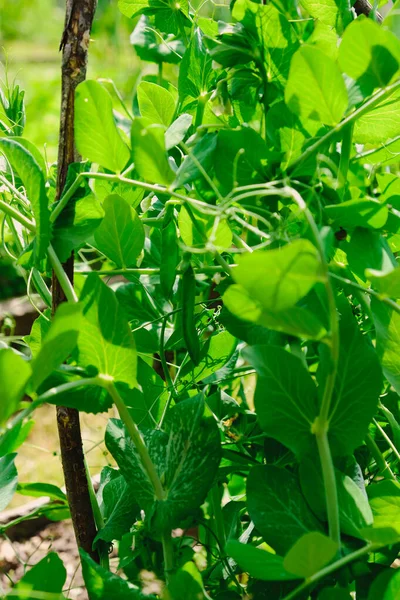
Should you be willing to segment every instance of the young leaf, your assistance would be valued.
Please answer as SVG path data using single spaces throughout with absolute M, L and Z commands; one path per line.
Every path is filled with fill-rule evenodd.
M 191 114 L 184 113 L 179 116 L 169 127 L 165 133 L 165 142 L 166 150 L 170 150 L 184 140 L 188 130 L 192 123 L 193 118 Z
M 276 439 L 292 450 L 298 456 L 302 456 L 312 450 L 315 444 L 312 433 L 312 425 L 318 413 L 317 389 L 310 375 L 299 358 L 276 346 L 255 346 L 247 348 L 244 352 L 245 357 L 256 369 L 258 376 L 254 400 L 258 418 L 261 426 L 267 435 Z
M 90 365 L 96 367 L 99 373 L 110 376 L 117 382 L 125 383 L 130 387 L 134 387 L 136 383 L 137 354 L 132 334 L 123 310 L 120 306 L 114 292 L 96 275 L 94 274 L 87 277 L 80 299 L 83 307 L 83 321 L 78 340 L 79 364 L 86 367 Z
M 14 592 L 10 598 L 17 598 L 24 599 L 28 598 L 31 592 L 33 598 L 37 597 L 34 592 L 39 593 L 40 597 L 46 597 L 48 593 L 54 598 L 57 594 L 61 594 L 63 588 L 67 577 L 67 572 L 62 561 L 55 552 L 51 552 L 41 560 L 34 566 L 28 570 L 22 578 L 13 589 Z
M 181 112 L 187 112 L 196 108 L 199 101 L 203 100 L 205 95 L 211 89 L 215 75 L 212 68 L 212 61 L 204 43 L 204 37 L 200 29 L 196 28 L 193 33 L 190 43 L 185 53 L 180 66 L 178 84 L 180 107 Z
M 289 76 L 285 92 L 285 101 L 292 112 L 303 118 L 309 118 L 332 126 L 337 124 L 343 116 L 348 104 L 348 98 L 345 84 L 337 64 L 328 56 L 323 53 L 319 48 L 305 45 L 296 52 L 292 59 Z
M 296 542 L 290 549 L 284 558 L 283 563 L 284 568 L 302 578 L 308 578 L 314 574 L 331 561 L 336 555 L 338 551 L 338 544 L 320 532 L 316 531 L 305 534 L 300 538 Z
M 4 152 L 12 168 L 18 175 L 21 180 L 26 192 L 29 201 L 31 205 L 36 227 L 35 246 L 35 253 L 36 261 L 39 261 L 45 257 L 50 240 L 51 229 L 50 228 L 50 213 L 48 207 L 48 201 L 45 186 L 45 177 L 39 165 L 32 154 L 23 146 L 12 139 L 0 137 L 0 152 Z
M 103 204 L 105 215 L 103 220 L 95 233 L 95 239 L 96 247 L 115 263 L 119 268 L 123 268 L 135 266 L 139 255 L 143 248 L 145 237 L 143 226 L 137 214 L 124 199 L 117 195 L 110 195 L 105 200 Z
M 17 455 L 15 452 L 11 454 L 8 454 L 0 458 L 0 512 L 6 508 L 11 501 L 17 488 L 18 474 L 14 462 Z
M 111 96 L 101 84 L 95 81 L 88 80 L 82 83 L 77 87 L 75 105 L 75 139 L 78 150 L 82 156 L 116 173 L 120 173 L 126 165 L 129 159 L 129 151 L 117 128 L 113 117 Z
M 31 375 L 32 370 L 30 364 L 10 348 L 0 348 L 0 371 L 1 391 L 0 414 L 0 426 L 17 410 L 18 403 L 22 398 L 27 384 Z M 14 376 L 18 373 L 18 377 Z
M 139 84 L 137 92 L 139 108 L 141 115 L 152 123 L 162 125 L 169 127 L 172 121 L 175 111 L 175 101 L 171 93 L 166 89 L 156 84 L 147 81 L 143 81 Z
M 298 575 L 288 572 L 284 566 L 282 557 L 267 551 L 255 547 L 248 544 L 243 544 L 238 541 L 232 539 L 227 542 L 225 549 L 226 554 L 235 560 L 242 569 L 252 577 L 264 581 L 285 581 L 297 579 Z
M 301 536 L 312 531 L 321 531 L 322 527 L 309 508 L 300 490 L 298 478 L 288 471 L 274 466 L 260 466 L 255 467 L 250 471 L 247 481 L 247 498 L 250 517 L 266 542 L 280 554 L 285 554 Z
M 174 177 L 173 173 L 169 165 L 165 148 L 164 133 L 164 129 L 158 125 L 153 125 L 147 119 L 141 118 L 137 118 L 133 121 L 131 132 L 132 152 L 132 156 L 136 170 L 143 179 L 151 183 L 156 183 L 168 186 L 173 181 Z
M 35 391 L 51 373 L 55 369 L 60 366 L 71 353 L 77 345 L 78 336 L 81 326 L 82 307 L 78 304 L 74 304 L 64 303 L 58 308 L 50 327 L 42 342 L 41 347 L 32 364 L 32 373 L 31 386 Z

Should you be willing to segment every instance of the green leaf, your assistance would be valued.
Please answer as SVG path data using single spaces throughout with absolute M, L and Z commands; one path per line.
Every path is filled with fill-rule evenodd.
M 368 600 L 395 600 L 400 597 L 400 573 L 395 569 L 386 569 L 376 578 L 370 588 L 368 596 Z
M 12 426 L 7 428 L 1 436 L 0 434 L 0 457 L 13 452 L 19 448 L 27 438 L 34 424 L 34 420 L 30 419 L 23 423 L 20 421 L 16 423 Z
M 143 470 L 135 448 L 121 421 L 112 419 L 109 423 L 106 434 L 106 445 L 115 459 L 137 502 L 149 517 L 153 514 L 152 525 L 157 529 L 174 527 L 194 510 L 201 505 L 214 480 L 220 459 L 220 439 L 218 429 L 213 416 L 206 407 L 202 399 L 197 396 L 191 399 L 180 402 L 168 411 L 164 426 L 165 432 L 158 430 L 143 432 L 150 456 L 154 463 L 165 490 L 165 500 L 155 502 L 153 489 L 147 474 Z
M 168 128 L 171 123 L 175 112 L 175 100 L 171 93 L 166 89 L 159 85 L 147 81 L 143 81 L 139 84 L 137 92 L 139 109 L 142 116 L 154 124 L 164 125 Z
M 338 544 L 320 532 L 316 531 L 305 534 L 300 538 L 296 542 L 290 549 L 284 558 L 283 565 L 285 569 L 303 578 L 308 578 L 317 572 L 323 567 L 333 560 L 338 551 Z
M 88 594 L 91 600 L 141 600 L 147 597 L 149 600 L 156 597 L 150 596 L 143 596 L 140 592 L 140 590 L 127 581 L 98 565 L 84 550 L 80 549 L 83 576 L 86 586 Z
M 221 130 L 218 135 L 214 164 L 217 178 L 223 186 L 225 191 L 228 192 L 235 186 L 248 185 L 252 183 L 260 182 L 264 181 L 264 172 L 267 162 L 268 154 L 268 150 L 264 140 L 255 130 L 249 127 L 243 127 L 238 130 Z
M 136 170 L 143 179 L 151 183 L 156 183 L 167 186 L 173 181 L 174 177 L 173 173 L 169 165 L 165 148 L 164 133 L 164 128 L 158 125 L 152 125 L 147 119 L 141 118 L 137 118 L 133 121 L 131 132 L 132 152 L 132 156 Z
M 120 389 L 124 401 L 138 426 L 151 429 L 158 423 L 163 413 L 168 394 L 164 382 L 154 369 L 139 357 L 138 362 L 138 371 L 137 373 L 138 387 L 128 391 Z
M 387 273 L 371 269 L 366 269 L 366 275 L 371 282 L 371 286 L 381 294 L 397 299 L 400 298 L 400 266 L 395 269 Z
M 312 432 L 312 425 L 318 413 L 318 406 L 317 389 L 310 375 L 299 358 L 276 346 L 255 346 L 244 349 L 244 357 L 256 369 L 258 376 L 254 400 L 258 418 L 260 425 L 267 435 L 276 439 L 292 450 L 297 456 L 302 456 L 311 450 L 315 444 Z
M 393 480 L 385 480 L 374 484 L 367 486 L 367 492 L 374 519 L 374 528 L 386 528 L 395 529 L 400 536 L 400 484 Z
M 180 112 L 188 112 L 188 110 L 195 109 L 199 100 L 203 102 L 205 94 L 212 88 L 215 75 L 212 68 L 212 59 L 205 46 L 204 41 L 204 36 L 199 28 L 195 28 L 192 35 L 190 43 L 184 55 L 180 66 L 178 84 L 180 107 Z
M 30 597 L 29 592 L 35 597 L 34 593 L 42 592 L 41 597 L 45 597 L 45 594 L 53 594 L 53 599 L 55 594 L 60 594 L 60 600 L 62 597 L 61 593 L 66 580 L 67 573 L 62 561 L 55 552 L 51 552 L 41 560 L 34 566 L 28 570 L 22 578 L 13 589 L 13 594 L 8 598 L 16 598 L 25 599 Z
M 123 268 L 135 266 L 139 255 L 143 248 L 145 238 L 144 229 L 140 219 L 137 214 L 124 199 L 117 195 L 110 195 L 105 200 L 103 204 L 105 215 L 103 220 L 95 233 L 95 246 L 116 264 L 118 268 Z
M 63 303 L 57 310 L 50 327 L 43 340 L 39 351 L 32 363 L 32 372 L 31 387 L 35 391 L 53 371 L 55 369 L 60 366 L 76 347 L 81 324 L 82 308 L 80 304 Z
M 1 392 L 0 413 L 0 425 L 4 423 L 16 410 L 19 402 L 22 398 L 27 384 L 31 375 L 31 368 L 30 364 L 10 348 L 0 348 L 0 388 Z M 19 377 L 14 377 L 17 372 Z
M 385 238 L 377 232 L 363 228 L 356 228 L 351 236 L 351 240 L 346 249 L 347 256 L 350 268 L 364 281 L 366 280 L 365 273 L 365 269 L 373 269 L 386 272 L 391 271 L 397 264 Z
M 352 22 L 346 29 L 339 48 L 339 63 L 341 70 L 354 79 L 358 79 L 363 75 L 371 85 L 371 91 L 376 87 L 384 87 L 389 84 L 392 78 L 398 70 L 400 65 L 400 43 L 392 33 L 379 26 L 376 22 L 361 16 Z
M 221 218 L 215 229 L 215 217 L 206 215 L 190 207 L 191 212 L 195 218 L 195 224 L 185 206 L 182 206 L 179 213 L 178 222 L 180 236 L 186 246 L 193 248 L 204 248 L 207 244 L 211 244 L 216 250 L 221 251 L 228 249 L 232 243 L 232 232 L 226 219 Z
M 259 302 L 264 309 L 275 313 L 292 307 L 311 290 L 315 283 L 322 280 L 320 261 L 316 248 L 307 239 L 298 239 L 278 249 L 265 251 L 257 251 L 238 256 L 237 262 L 238 266 L 233 269 L 233 276 L 236 282 L 246 289 L 253 299 Z
M 114 292 L 96 275 L 92 274 L 87 277 L 80 299 L 83 307 L 83 321 L 78 339 L 79 361 L 80 366 L 95 366 L 100 374 L 111 376 L 116 382 L 126 383 L 130 387 L 135 387 L 136 381 L 137 355 L 133 337 L 123 310 L 119 304 Z
M 14 462 L 17 455 L 16 453 L 11 453 L 0 458 L 0 512 L 6 508 L 11 501 L 17 488 L 18 474 Z
M 361 227 L 377 229 L 384 227 L 388 217 L 388 208 L 380 202 L 372 199 L 366 199 L 362 200 L 351 200 L 340 203 L 342 204 L 328 205 L 324 208 L 328 218 L 332 219 L 340 226 L 347 229 L 348 228 Z
M 36 227 L 35 242 L 35 253 L 36 261 L 39 261 L 46 256 L 51 234 L 48 204 L 45 185 L 45 177 L 33 155 L 23 146 L 10 138 L 0 137 L 0 152 L 4 152 L 12 168 L 18 175 L 21 180 L 26 192 L 29 201 L 31 205 Z
M 388 140 L 397 136 L 400 128 L 400 91 L 396 90 L 392 94 L 359 118 L 355 123 L 353 135 L 353 141 L 362 144 L 372 144 L 376 145 L 381 144 L 385 145 Z
M 232 539 L 227 542 L 225 548 L 226 554 L 235 560 L 242 569 L 251 576 L 262 581 L 285 581 L 297 579 L 297 575 L 287 571 L 284 566 L 282 557 L 272 553 L 247 544 L 243 544 L 238 541 Z
M 260 302 L 253 300 L 253 294 L 242 286 L 238 284 L 230 285 L 223 296 L 224 306 L 233 314 L 237 317 L 246 321 L 251 322 L 272 330 L 279 331 L 306 339 L 310 339 L 319 340 L 324 338 L 327 333 L 325 328 L 315 315 L 310 310 L 296 306 L 288 309 L 277 312 L 273 312 L 265 310 Z
M 185 24 L 189 24 L 187 19 L 189 12 L 188 0 L 183 0 L 177 4 L 174 0 L 119 0 L 118 5 L 121 12 L 127 17 L 132 18 L 140 14 L 151 15 L 155 15 L 155 26 L 163 32 L 176 34 L 180 33 Z
M 45 483 L 38 483 L 18 483 L 17 490 L 18 493 L 25 496 L 36 497 L 40 497 L 47 496 L 52 500 L 56 500 L 66 502 L 67 498 L 64 492 L 58 487 L 54 485 Z
M 301 0 L 300 4 L 308 12 L 310 16 L 322 23 L 336 29 L 337 29 L 340 34 L 346 26 L 352 19 L 349 3 L 344 0 Z
M 285 101 L 292 112 L 303 118 L 309 118 L 332 126 L 337 124 L 343 116 L 348 104 L 348 98 L 345 84 L 337 64 L 319 48 L 311 46 L 304 45 L 294 54 L 291 64 L 288 81 L 285 91 Z
M 168 129 L 165 133 L 165 142 L 166 150 L 170 150 L 177 145 L 183 141 L 191 124 L 193 119 L 192 115 L 185 113 L 183 113 L 170 125 Z
M 130 530 L 136 519 L 139 511 L 139 508 L 133 496 L 130 488 L 122 476 L 118 476 L 110 480 L 105 486 L 102 492 L 103 508 L 103 517 L 105 520 L 105 526 L 99 530 L 94 540 L 95 547 L 101 539 L 107 542 L 121 539 L 124 533 Z
M 339 588 L 324 588 L 318 596 L 318 600 L 352 600 L 352 596 L 345 589 Z
M 217 137 L 215 133 L 206 133 L 195 145 L 193 148 L 189 148 L 190 152 L 182 162 L 176 173 L 174 184 L 175 188 L 180 187 L 197 179 L 204 177 L 203 172 L 209 173 L 212 168 L 214 155 L 217 144 Z
M 373 518 L 366 494 L 350 477 L 335 469 L 335 474 L 338 498 L 340 526 L 343 533 L 360 539 L 364 539 L 363 530 L 372 524 Z M 326 501 L 323 478 L 320 463 L 318 457 L 312 458 L 304 457 L 301 462 L 299 471 L 301 487 L 303 493 L 308 503 L 317 517 L 323 521 L 327 522 Z
M 101 84 L 95 81 L 88 80 L 82 83 L 77 87 L 75 99 L 75 139 L 78 150 L 82 156 L 116 173 L 120 173 L 126 165 L 129 159 L 129 151 L 117 128 L 113 117 L 111 96 Z
M 168 593 L 167 598 L 171 600 L 185 600 L 189 599 L 198 600 L 205 600 L 210 597 L 204 593 L 204 587 L 201 575 L 197 567 L 194 562 L 187 562 L 175 573 L 170 578 L 168 585 Z
M 381 302 L 378 298 L 372 298 L 371 306 L 376 332 L 376 341 L 377 353 L 379 357 L 384 375 L 398 394 L 400 391 L 400 314 Z
M 338 369 L 329 414 L 329 430 L 328 435 L 332 453 L 338 456 L 351 454 L 357 446 L 361 445 L 368 431 L 368 426 L 377 409 L 379 397 L 382 386 L 382 372 L 377 354 L 373 346 L 361 332 L 346 299 L 340 295 L 338 302 L 338 307 L 341 316 L 339 325 L 340 345 Z M 321 360 L 317 375 L 321 398 L 324 389 L 326 378 L 330 368 L 330 353 L 327 347 L 321 345 L 320 352 Z
M 280 554 L 285 554 L 301 536 L 312 531 L 321 531 L 322 527 L 309 508 L 300 490 L 298 478 L 287 470 L 272 466 L 256 466 L 251 470 L 247 480 L 247 491 L 248 509 L 250 517 L 266 542 Z
M 179 63 L 185 51 L 185 47 L 180 39 L 170 40 L 167 42 L 160 38 L 151 27 L 150 20 L 147 16 L 142 15 L 138 21 L 130 37 L 130 42 L 135 49 L 137 54 L 141 60 L 158 63 Z

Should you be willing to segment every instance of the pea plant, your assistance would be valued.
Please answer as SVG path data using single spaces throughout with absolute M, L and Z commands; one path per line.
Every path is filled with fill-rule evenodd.
M 86 588 L 91 599 L 248 599 L 393 600 L 400 598 L 400 572 L 394 568 L 400 548 L 400 303 L 400 270 L 396 257 L 400 249 L 400 191 L 399 166 L 400 80 L 399 3 L 383 19 L 369 6 L 362 15 L 345 1 L 234 1 L 230 4 L 119 0 L 119 10 L 134 21 L 131 43 L 138 58 L 157 67 L 144 70 L 128 102 L 109 80 L 85 80 L 75 88 L 74 137 L 79 160 L 71 160 L 60 190 L 56 167 L 47 165 L 40 151 L 24 137 L 23 92 L 11 86 L 1 94 L 6 115 L 0 140 L 0 208 L 4 243 L 26 275 L 28 291 L 38 293 L 44 305 L 27 338 L 3 337 L 0 353 L 0 509 L 4 509 L 16 491 L 48 494 L 51 501 L 26 518 L 45 514 L 54 520 L 75 517 L 68 484 L 72 469 L 63 461 L 68 496 L 44 482 L 19 483 L 14 456 L 29 433 L 35 409 L 45 403 L 55 404 L 69 428 L 69 410 L 92 413 L 115 411 L 105 430 L 105 443 L 115 463 L 103 469 L 97 494 L 88 478 L 87 508 L 96 523 L 92 537 L 82 522 L 77 529 L 86 535 L 86 547 L 77 534 Z M 60 558 L 52 552 L 7 593 L 10 598 L 61 598 L 66 575 Z M 152 596 L 143 590 L 143 570 L 153 573 L 158 586 Z M 109 552 L 113 549 L 119 558 L 110 570 Z

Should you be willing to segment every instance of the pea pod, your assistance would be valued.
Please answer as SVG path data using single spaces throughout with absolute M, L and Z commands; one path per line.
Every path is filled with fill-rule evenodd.
M 176 268 L 179 261 L 179 250 L 177 242 L 177 232 L 174 217 L 174 210 L 172 206 L 167 207 L 162 229 L 161 250 L 160 279 L 161 287 L 164 295 L 169 299 L 176 277 Z
M 189 265 L 182 277 L 182 318 L 183 336 L 189 356 L 195 365 L 199 364 L 201 357 L 201 351 L 199 339 L 195 323 L 195 306 L 196 284 L 193 268 Z

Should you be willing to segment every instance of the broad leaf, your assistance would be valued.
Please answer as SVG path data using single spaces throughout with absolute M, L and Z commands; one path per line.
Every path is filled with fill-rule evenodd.
M 148 450 L 157 470 L 165 491 L 165 500 L 155 502 L 153 489 L 147 474 L 144 470 L 131 440 L 120 421 L 110 420 L 106 435 L 106 445 L 114 457 L 136 500 L 156 528 L 170 528 L 175 526 L 195 509 L 200 506 L 213 482 L 220 459 L 220 448 L 219 433 L 213 416 L 206 408 L 202 399 L 196 396 L 192 399 L 183 401 L 173 407 L 167 414 L 164 428 L 165 432 L 158 430 L 143 433 Z
M 0 137 L 0 152 L 4 152 L 12 168 L 18 175 L 25 189 L 29 201 L 31 205 L 36 227 L 35 244 L 35 255 L 37 262 L 45 257 L 50 240 L 51 231 L 50 228 L 50 213 L 48 207 L 48 202 L 45 185 L 45 176 L 35 158 L 24 146 L 10 138 Z
M 178 220 L 179 232 L 183 242 L 190 247 L 199 248 L 203 248 L 208 244 L 213 246 L 216 250 L 220 251 L 228 249 L 231 245 L 232 241 L 232 232 L 226 219 L 220 219 L 216 227 L 214 217 L 206 215 L 190 207 L 191 214 L 194 216 L 194 220 L 184 205 L 180 210 Z
M 380 359 L 384 375 L 396 391 L 400 394 L 400 314 L 376 298 L 372 298 L 371 307 L 376 330 L 377 352 Z
M 100 374 L 111 376 L 116 382 L 126 383 L 130 387 L 134 387 L 136 383 L 137 354 L 132 334 L 123 310 L 119 304 L 115 294 L 97 275 L 93 274 L 88 277 L 83 288 L 80 300 L 83 307 L 83 320 L 78 340 L 79 364 L 83 366 L 94 366 Z
M 138 21 L 130 37 L 130 42 L 135 49 L 137 54 L 141 60 L 158 63 L 179 63 L 185 51 L 185 47 L 180 39 L 170 40 L 167 42 L 160 38 L 157 34 L 151 27 L 149 18 L 143 14 Z
M 40 349 L 32 363 L 32 368 L 33 372 L 31 382 L 32 389 L 36 390 L 52 372 L 55 369 L 60 366 L 76 347 L 79 333 L 81 326 L 82 307 L 78 304 L 74 304 L 64 303 L 58 308 L 50 327 L 43 339 Z
M 173 180 L 173 173 L 169 165 L 165 148 L 164 133 L 164 128 L 159 125 L 152 125 L 151 122 L 143 118 L 137 118 L 133 121 L 131 132 L 132 152 L 132 156 L 136 170 L 143 179 L 151 183 L 156 183 L 168 186 Z
M 45 598 L 47 594 L 54 596 L 60 594 L 60 598 L 66 580 L 67 572 L 62 561 L 55 552 L 51 552 L 41 560 L 34 566 L 28 570 L 22 578 L 17 584 L 13 590 L 13 594 L 9 598 L 16 598 L 25 599 L 30 597 L 28 593 L 32 592 L 32 598 L 39 597 Z M 34 594 L 38 592 L 38 597 Z
M 309 508 L 300 490 L 298 478 L 288 471 L 274 466 L 256 466 L 251 470 L 247 480 L 247 495 L 249 515 L 266 542 L 280 554 L 285 554 L 301 536 L 310 532 L 323 530 L 321 525 Z
M 352 19 L 349 3 L 344 0 L 324 0 L 320 1 L 310 0 L 301 0 L 300 3 L 313 18 L 330 27 L 336 28 L 340 34 L 344 28 Z
M 185 158 L 177 171 L 174 183 L 174 187 L 181 187 L 183 185 L 204 177 L 204 172 L 209 174 L 213 166 L 213 160 L 217 142 L 217 137 L 215 133 L 207 133 L 192 147 L 189 148 L 189 154 Z
M 171 124 L 165 133 L 165 142 L 166 150 L 170 150 L 184 140 L 188 130 L 192 123 L 193 118 L 191 114 L 183 113 Z
M 167 127 L 171 124 L 175 111 L 175 100 L 171 93 L 166 89 L 159 85 L 146 81 L 142 81 L 139 85 L 137 90 L 139 109 L 142 116 L 150 121 L 151 123 L 163 125 Z
M 275 250 L 261 251 L 239 255 L 237 262 L 238 266 L 233 269 L 233 276 L 236 282 L 242 286 L 251 296 L 253 300 L 258 301 L 265 310 L 276 313 L 293 307 L 302 298 L 306 295 L 317 282 L 322 280 L 320 261 L 316 248 L 308 240 L 300 239 Z
M 361 144 L 363 143 L 376 145 L 381 144 L 385 144 L 390 139 L 398 135 L 400 124 L 400 92 L 397 90 L 392 94 L 362 116 L 356 121 L 354 129 L 354 141 Z
M 292 59 L 288 81 L 285 90 L 285 101 L 292 112 L 303 118 L 308 118 L 319 121 L 327 125 L 336 125 L 341 119 L 347 107 L 348 99 L 346 88 L 340 71 L 336 63 L 319 49 L 315 47 L 305 45 L 298 50 Z
M 124 199 L 117 195 L 109 195 L 102 204 L 106 215 L 94 234 L 96 247 L 115 263 L 119 268 L 123 268 L 135 266 L 139 255 L 143 248 L 145 236 L 143 226 L 137 214 Z
M 284 568 L 302 578 L 308 578 L 317 572 L 334 558 L 338 551 L 338 544 L 320 532 L 316 531 L 304 534 L 301 538 L 300 537 L 286 555 L 283 562 Z
M 0 348 L 0 371 L 1 391 L 0 414 L 0 426 L 17 410 L 19 401 L 22 399 L 25 389 L 32 372 L 30 364 L 10 348 Z M 18 373 L 18 377 L 14 376 Z
M 127 581 L 98 565 L 84 550 L 80 549 L 83 576 L 88 594 L 91 600 L 141 600 L 147 597 L 149 600 L 156 597 L 150 596 L 145 596 L 139 592 L 140 590 Z
M 368 426 L 376 411 L 382 386 L 382 373 L 377 354 L 373 346 L 360 331 L 345 297 L 339 297 L 338 307 L 340 312 L 340 348 L 338 369 L 329 414 L 329 431 L 328 435 L 332 452 L 336 455 L 347 455 L 352 453 L 357 446 L 361 445 L 368 431 Z M 321 360 L 317 376 L 321 399 L 330 365 L 330 354 L 326 347 L 321 345 L 320 352 Z
M 17 455 L 15 452 L 11 454 L 8 454 L 0 458 L 0 512 L 6 508 L 11 501 L 17 488 L 18 474 L 14 462 Z
M 95 81 L 88 80 L 82 83 L 77 87 L 75 105 L 75 139 L 78 150 L 82 156 L 116 173 L 120 173 L 126 165 L 129 159 L 129 151 L 117 128 L 113 117 L 111 96 L 101 84 Z
M 282 557 L 272 553 L 247 544 L 243 544 L 238 541 L 232 539 L 227 542 L 225 549 L 227 555 L 234 559 L 242 569 L 252 577 L 264 581 L 283 581 L 297 579 L 298 576 L 287 571 L 284 566 Z
M 168 585 L 168 592 L 165 600 L 186 600 L 191 597 L 194 600 L 205 600 L 209 597 L 205 593 L 201 574 L 194 562 L 187 562 L 175 573 L 170 578 Z
M 325 211 L 328 217 L 336 222 L 337 225 L 346 229 L 348 228 L 361 227 L 378 229 L 384 227 L 388 217 L 388 208 L 380 202 L 370 199 L 362 200 L 351 200 L 338 204 L 325 206 Z
M 400 483 L 390 480 L 384 480 L 366 487 L 374 519 L 374 527 L 379 528 L 394 528 L 400 535 Z
M 155 23 L 157 28 L 164 32 L 176 34 L 180 33 L 185 24 L 188 24 L 187 18 L 189 13 L 188 0 L 183 0 L 178 4 L 170 0 L 119 0 L 118 5 L 122 13 L 129 18 L 133 18 L 140 14 L 151 15 L 155 15 Z
M 318 406 L 317 389 L 310 375 L 299 358 L 276 346 L 253 346 L 245 350 L 244 356 L 255 368 L 258 374 L 257 384 L 254 398 L 258 419 L 263 430 L 271 437 L 278 440 L 300 457 L 312 450 L 315 444 L 312 433 L 312 425 L 318 413 Z

